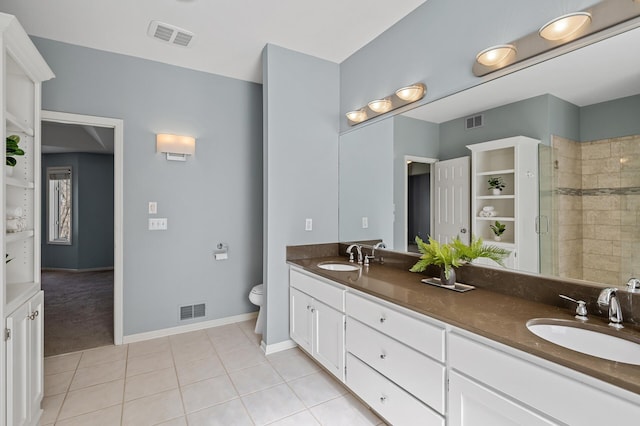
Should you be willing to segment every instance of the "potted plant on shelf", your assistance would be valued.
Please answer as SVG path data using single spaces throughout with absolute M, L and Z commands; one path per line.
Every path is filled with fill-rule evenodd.
M 492 194 L 495 195 L 501 195 L 502 190 L 504 189 L 506 185 L 505 184 L 503 179 L 500 175 L 496 177 L 492 177 L 488 179 L 489 188 L 488 189 L 492 190 Z
M 11 176 L 13 173 L 13 168 L 17 164 L 17 160 L 13 156 L 21 156 L 25 154 L 23 150 L 18 147 L 21 138 L 17 135 L 11 135 L 6 137 L 6 167 L 7 175 Z
M 495 223 L 493 224 L 489 224 L 490 228 L 494 234 L 494 240 L 497 241 L 501 241 L 502 235 L 505 231 L 506 229 L 506 225 L 499 222 L 500 221 L 495 221 Z
M 422 255 L 419 261 L 409 270 L 412 272 L 423 272 L 430 265 L 440 266 L 441 269 L 440 278 L 442 285 L 454 286 L 456 279 L 455 268 L 480 257 L 491 259 L 500 265 L 504 266 L 503 261 L 511 252 L 507 250 L 499 247 L 484 244 L 482 238 L 477 238 L 473 236 L 470 245 L 464 244 L 457 236 L 450 244 L 442 244 L 430 237 L 428 244 L 418 237 L 415 240 Z

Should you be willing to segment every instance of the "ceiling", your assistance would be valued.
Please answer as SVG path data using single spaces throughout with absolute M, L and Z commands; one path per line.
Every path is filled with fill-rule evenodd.
M 0 11 L 15 15 L 29 34 L 68 43 L 152 60 L 248 81 L 262 82 L 261 52 L 266 43 L 271 43 L 333 62 L 340 63 L 412 11 L 427 0 L 331 0 L 313 1 L 291 0 L 67 0 L 44 1 L 39 0 L 0 0 Z M 196 34 L 193 40 L 187 48 L 164 43 L 146 35 L 151 20 L 156 20 L 182 28 Z
M 41 135 L 42 153 L 44 154 L 80 152 L 85 153 L 108 154 L 113 154 L 114 150 L 114 134 L 112 128 L 90 126 L 86 126 L 46 121 L 42 121 L 41 126 Z

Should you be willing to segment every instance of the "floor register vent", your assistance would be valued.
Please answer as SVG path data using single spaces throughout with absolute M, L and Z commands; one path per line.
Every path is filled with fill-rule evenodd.
M 196 318 L 204 317 L 206 313 L 205 305 L 206 304 L 202 303 L 200 304 L 181 306 L 179 310 L 180 321 L 188 320 Z

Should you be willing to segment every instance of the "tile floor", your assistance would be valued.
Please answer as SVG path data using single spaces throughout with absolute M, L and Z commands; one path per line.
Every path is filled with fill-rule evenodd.
M 383 424 L 380 419 L 299 349 L 292 349 L 267 356 L 259 349 L 259 337 L 253 333 L 254 320 L 120 346 L 110 346 L 45 358 L 44 392 L 42 426 L 90 425 L 95 426 L 126 425 L 225 425 L 347 425 L 351 426 Z

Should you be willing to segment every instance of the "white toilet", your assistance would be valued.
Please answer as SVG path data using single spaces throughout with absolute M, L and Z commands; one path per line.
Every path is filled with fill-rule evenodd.
M 262 283 L 253 287 L 249 295 L 249 300 L 255 305 L 260 307 L 256 323 L 255 330 L 255 334 L 263 334 L 263 324 L 264 320 L 262 308 L 263 298 L 263 289 L 264 287 Z

